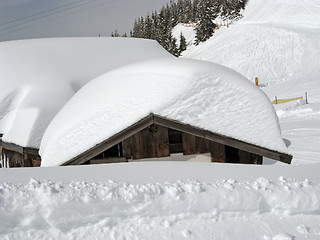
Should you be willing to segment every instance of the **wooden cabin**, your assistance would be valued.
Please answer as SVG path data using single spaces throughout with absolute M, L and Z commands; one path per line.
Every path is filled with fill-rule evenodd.
M 41 157 L 39 156 L 38 149 L 22 147 L 14 144 L 8 143 L 2 141 L 2 136 L 0 133 L 0 168 L 24 167 L 39 167 L 41 163 Z
M 209 153 L 211 157 L 211 162 L 252 164 L 263 164 L 263 156 L 279 161 L 290 164 L 292 156 L 231 138 L 176 121 L 165 118 L 158 115 L 150 114 L 150 115 L 90 149 L 61 165 L 71 165 L 92 164 L 111 163 L 126 162 L 138 160 L 158 159 L 160 162 L 162 157 L 168 157 L 173 154 L 193 155 Z M 17 145 L 3 142 L 0 138 L 0 153 L 1 159 L 0 163 L 1 167 L 38 167 L 41 163 L 41 158 L 38 153 L 38 149 L 26 148 Z
M 193 155 L 197 154 L 210 153 L 212 162 L 238 163 L 251 164 L 262 164 L 263 160 L 263 156 L 290 164 L 292 156 L 231 138 L 201 129 L 162 117 L 158 115 L 150 114 L 150 115 L 106 140 L 66 162 L 62 165 L 94 164 L 103 163 L 128 162 L 133 160 L 157 158 L 168 157 L 172 154 L 181 153 L 184 155 Z

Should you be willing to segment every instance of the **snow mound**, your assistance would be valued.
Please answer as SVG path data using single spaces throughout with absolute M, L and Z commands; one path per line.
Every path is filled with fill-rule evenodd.
M 132 63 L 156 58 L 171 57 L 159 44 L 153 41 L 138 39 L 112 38 L 58 38 L 54 39 L 40 39 L 4 42 L 0 43 L 0 133 L 3 133 L 3 141 L 17 144 L 26 147 L 39 148 L 42 136 L 49 123 L 65 103 L 87 82 L 113 69 Z
M 188 236 L 192 239 L 244 239 L 296 239 L 295 236 L 304 237 L 317 235 L 320 205 L 319 201 L 320 195 L 319 184 L 308 181 L 298 181 L 281 178 L 272 182 L 262 177 L 252 182 L 229 179 L 219 180 L 208 183 L 195 181 L 184 181 L 160 183 L 133 184 L 108 180 L 100 182 L 80 181 L 69 181 L 59 182 L 30 179 L 29 183 L 20 185 L 7 183 L 0 184 L 0 201 L 1 205 L 0 214 L 0 235 L 5 239 L 20 239 L 30 235 L 34 239 L 52 238 L 59 239 L 155 239 L 154 235 L 159 235 L 163 239 L 184 239 Z M 231 231 L 228 222 L 238 226 L 239 231 Z M 254 231 L 251 227 L 256 222 Z
M 234 69 L 253 81 L 255 77 L 259 77 L 261 87 L 262 87 L 292 80 L 301 80 L 307 77 L 316 80 L 320 73 L 319 67 L 320 63 L 320 52 L 319 48 L 320 36 L 320 2 L 316 0 L 308 1 L 302 1 L 294 0 L 290 1 L 284 0 L 275 1 L 269 0 L 250 0 L 244 12 L 244 18 L 237 23 L 232 25 L 228 28 L 222 28 L 216 32 L 212 38 L 198 46 L 193 46 L 183 53 L 183 57 L 200 59 L 215 62 Z
M 245 78 L 236 72 L 216 64 L 194 60 L 171 58 L 173 59 L 153 60 L 124 67 L 105 74 L 85 85 L 62 109 L 50 124 L 45 133 L 41 143 L 40 152 L 42 159 L 42 166 L 60 165 L 75 157 L 135 123 L 152 113 L 187 124 L 284 153 L 288 153 L 282 140 L 277 116 L 268 98 L 254 85 Z

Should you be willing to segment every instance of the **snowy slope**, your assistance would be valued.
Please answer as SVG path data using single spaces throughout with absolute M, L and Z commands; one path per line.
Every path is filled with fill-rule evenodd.
M 42 166 L 53 166 L 62 164 L 118 133 L 152 113 L 206 130 L 284 153 L 288 152 L 281 136 L 276 114 L 268 98 L 254 85 L 238 73 L 219 65 L 201 61 L 175 58 L 149 61 L 124 67 L 108 73 L 88 83 L 67 103 L 50 124 L 44 135 L 41 145 L 40 152 L 42 159 Z
M 300 1 L 296 0 L 290 1 L 283 0 L 275 1 L 250 0 L 244 13 L 244 18 L 237 23 L 230 26 L 230 28 L 223 28 L 217 31 L 211 39 L 201 44 L 197 47 L 195 46 L 184 53 L 184 57 L 201 59 L 216 62 L 224 65 L 236 70 L 251 80 L 258 76 L 262 85 L 269 85 L 294 79 L 300 79 L 307 75 L 310 78 L 315 78 L 320 72 L 319 67 L 320 61 L 319 57 L 320 23 L 320 2 L 316 0 L 308 1 Z
M 213 37 L 206 42 L 189 48 L 183 56 L 187 58 L 194 58 L 216 62 L 236 70 L 252 81 L 258 76 L 261 89 L 267 94 L 271 101 L 276 97 L 280 98 L 293 98 L 303 96 L 308 93 L 309 105 L 298 103 L 289 108 L 285 106 L 278 106 L 281 127 L 289 145 L 289 151 L 294 155 L 293 164 L 318 162 L 320 158 L 320 130 L 319 126 L 320 118 L 320 84 L 319 80 L 320 70 L 320 1 L 314 0 L 307 1 L 293 0 L 289 1 L 283 0 L 272 1 L 250 0 L 245 10 L 243 19 L 227 28 L 218 29 Z
M 3 141 L 14 143 L 26 147 L 39 148 L 42 136 L 49 123 L 65 103 L 87 82 L 110 70 L 132 63 L 157 58 L 172 58 L 157 42 L 139 39 L 111 38 L 56 38 L 54 39 L 38 39 L 6 42 L 0 43 L 0 133 L 3 133 Z

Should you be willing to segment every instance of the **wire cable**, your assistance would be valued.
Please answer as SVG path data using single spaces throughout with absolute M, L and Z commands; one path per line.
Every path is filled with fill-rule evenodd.
M 67 6 L 70 6 L 78 3 L 81 2 L 86 1 L 84 0 L 78 0 L 80 1 L 70 3 L 60 6 L 50 9 L 39 12 L 31 15 L 27 16 L 17 19 L 7 22 L 3 23 L 0 23 L 0 27 L 6 25 L 21 21 L 22 20 L 30 18 L 36 16 L 40 15 L 44 13 L 52 11 L 63 8 Z
M 29 20 L 25 21 L 21 23 L 19 23 L 0 29 L 0 33 L 1 32 L 19 27 L 19 26 L 27 24 L 31 22 L 34 22 L 43 18 L 48 18 L 46 17 L 57 15 L 64 12 L 77 8 L 90 4 L 99 0 L 91 0 L 87 2 L 81 3 L 79 2 L 83 2 L 83 0 L 81 1 L 76 2 L 81 4 L 76 5 L 76 6 L 70 6 L 71 4 L 66 4 L 66 5 L 55 8 L 49 10 L 43 11 L 39 13 L 31 15 L 27 17 L 25 17 L 19 20 L 15 20 L 11 22 L 17 22 L 23 20 L 27 18 L 32 18 Z M 1 33 L 0 36 L 2 36 L 15 31 L 16 30 L 14 30 L 7 33 Z M 56 12 L 43 15 L 42 15 L 42 14 L 47 12 L 51 12 L 54 11 Z M 40 16 L 35 18 L 32 17 L 40 15 L 41 15 L 43 16 Z M 61 9 L 59 8 L 64 8 L 59 11 L 56 11 L 55 10 Z M 69 7 L 65 8 L 63 7 L 69 6 L 71 7 Z M 72 4 L 72 5 L 73 5 L 76 3 Z M 5 23 L 8 24 L 10 23 Z

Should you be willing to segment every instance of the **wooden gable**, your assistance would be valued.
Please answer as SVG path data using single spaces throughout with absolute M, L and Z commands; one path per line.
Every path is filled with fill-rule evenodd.
M 73 165 L 109 162 L 124 162 L 130 159 L 139 159 L 158 158 L 170 156 L 170 154 L 180 152 L 186 155 L 206 153 L 210 153 L 213 162 L 226 162 L 249 163 L 262 164 L 262 155 L 267 157 L 290 164 L 292 156 L 272 150 L 234 139 L 175 121 L 157 115 L 151 114 L 150 115 L 122 131 L 65 163 L 62 165 Z

